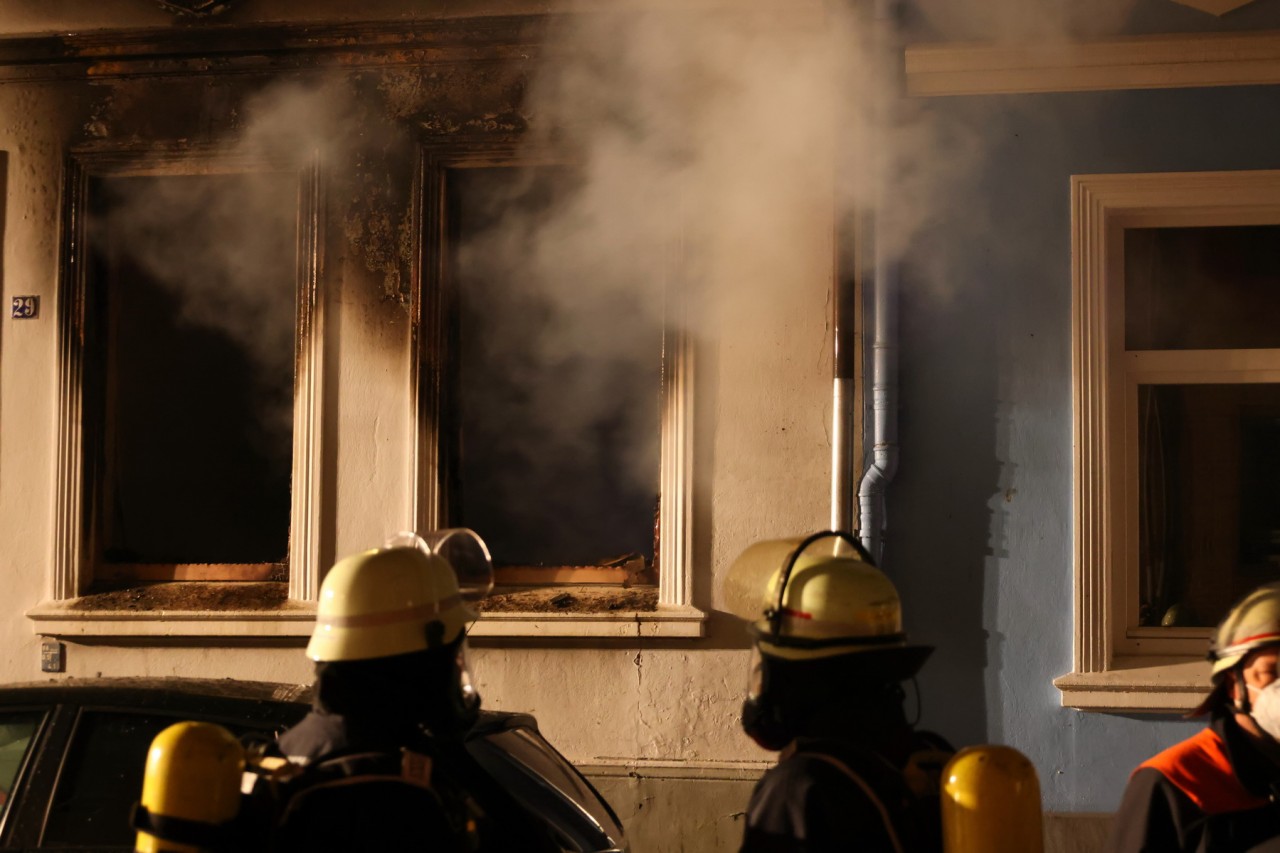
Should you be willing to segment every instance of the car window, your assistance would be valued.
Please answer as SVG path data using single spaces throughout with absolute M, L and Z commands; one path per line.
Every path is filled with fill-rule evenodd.
M 31 712 L 0 713 L 0 819 L 2 819 L 25 758 L 29 751 L 44 715 L 40 710 Z
M 44 829 L 42 846 L 48 848 L 120 846 L 132 849 L 136 834 L 130 824 L 131 810 L 140 797 L 148 749 L 155 736 L 172 724 L 196 717 L 114 711 L 83 711 L 78 720 L 66 758 L 58 778 Z M 232 724 L 227 727 L 239 736 L 260 727 Z
M 617 845 L 624 835 L 615 817 L 596 792 L 577 770 L 534 731 L 524 728 L 514 728 L 490 734 L 468 743 L 469 750 L 478 761 L 532 811 L 549 819 L 555 829 L 579 850 L 602 850 L 601 842 L 606 838 Z M 530 777 L 539 780 L 539 784 L 559 792 L 559 797 L 576 805 L 580 817 L 573 821 L 551 819 L 550 809 L 554 809 L 527 784 Z M 525 777 L 524 781 L 512 776 L 513 771 Z M 570 817 L 560 809 L 556 809 L 565 819 Z

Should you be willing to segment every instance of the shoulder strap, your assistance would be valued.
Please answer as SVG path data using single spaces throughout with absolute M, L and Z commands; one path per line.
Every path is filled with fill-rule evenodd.
M 836 768 L 856 784 L 878 811 L 889 839 L 896 853 L 904 853 L 903 849 L 887 809 L 883 802 L 866 781 L 852 770 L 846 763 L 835 757 L 821 752 L 811 751 L 804 751 L 802 754 L 822 761 Z

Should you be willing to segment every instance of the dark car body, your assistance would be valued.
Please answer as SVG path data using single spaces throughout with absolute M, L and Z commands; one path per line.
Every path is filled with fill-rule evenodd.
M 254 734 L 270 736 L 300 720 L 309 708 L 306 689 L 297 686 L 227 680 L 171 679 L 74 679 L 0 688 L 0 851 L 24 850 L 132 851 L 134 834 L 128 817 L 140 794 L 147 751 L 154 736 L 176 721 L 197 720 L 219 723 L 241 737 Z M 566 851 L 597 852 L 627 850 L 618 818 L 585 778 L 542 738 L 530 715 L 484 712 L 468 737 L 468 751 L 531 812 L 545 821 Z

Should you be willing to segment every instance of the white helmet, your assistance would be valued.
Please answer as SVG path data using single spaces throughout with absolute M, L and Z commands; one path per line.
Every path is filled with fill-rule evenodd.
M 1209 658 L 1213 662 L 1212 673 L 1215 684 L 1250 653 L 1259 648 L 1280 645 L 1280 583 L 1271 583 L 1259 587 L 1234 606 L 1219 626 L 1212 643 Z
M 769 576 L 763 601 L 758 598 L 755 613 L 763 615 L 751 624 L 760 652 L 787 660 L 807 660 L 859 653 L 882 660 L 905 678 L 911 677 L 931 651 L 930 647 L 909 645 L 902 626 L 901 602 L 894 584 L 873 563 L 853 537 L 839 532 L 820 532 L 799 540 L 757 543 L 742 554 L 730 570 L 730 584 L 745 591 L 767 571 Z M 741 592 L 730 590 L 730 595 L 742 596 Z
M 314 661 L 348 661 L 387 657 L 446 646 L 456 640 L 479 614 L 463 600 L 453 568 L 444 557 L 414 545 L 398 545 L 345 557 L 333 566 L 322 584 L 315 628 L 305 654 Z

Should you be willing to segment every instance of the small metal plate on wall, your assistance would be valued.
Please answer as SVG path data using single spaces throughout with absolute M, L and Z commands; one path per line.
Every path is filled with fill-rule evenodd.
M 39 313 L 39 295 L 12 296 L 11 307 L 11 316 L 15 319 L 32 319 L 38 317 Z
M 63 643 L 51 639 L 47 639 L 42 642 L 41 651 L 41 671 L 46 672 L 59 673 L 64 671 L 65 665 L 65 647 Z

